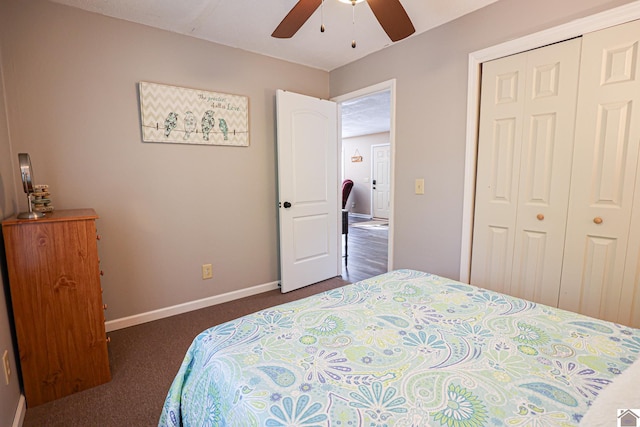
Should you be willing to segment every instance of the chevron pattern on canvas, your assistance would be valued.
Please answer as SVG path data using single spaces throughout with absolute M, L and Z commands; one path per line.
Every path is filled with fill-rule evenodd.
M 139 82 L 141 119 L 143 142 L 157 142 L 214 145 L 249 146 L 248 109 L 248 97 L 243 96 L 144 82 Z

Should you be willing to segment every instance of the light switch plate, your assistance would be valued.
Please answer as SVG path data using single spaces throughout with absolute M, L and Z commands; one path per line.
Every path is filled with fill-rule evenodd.
M 415 180 L 415 194 L 418 195 L 424 195 L 425 191 L 424 184 L 424 179 L 422 178 L 420 178 Z

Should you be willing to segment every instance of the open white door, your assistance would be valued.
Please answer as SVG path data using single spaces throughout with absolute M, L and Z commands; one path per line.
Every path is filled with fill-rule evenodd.
M 338 180 L 337 103 L 286 91 L 278 90 L 276 94 L 277 112 L 277 133 L 279 205 L 281 292 L 288 292 L 339 275 L 341 266 L 338 242 Z

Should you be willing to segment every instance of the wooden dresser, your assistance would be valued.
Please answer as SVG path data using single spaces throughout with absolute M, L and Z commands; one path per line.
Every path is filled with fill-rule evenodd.
M 55 210 L 38 220 L 24 220 L 13 217 L 2 222 L 13 310 L 25 396 L 28 406 L 32 407 L 107 382 L 111 379 L 105 328 L 97 244 L 96 221 L 98 217 L 93 209 Z

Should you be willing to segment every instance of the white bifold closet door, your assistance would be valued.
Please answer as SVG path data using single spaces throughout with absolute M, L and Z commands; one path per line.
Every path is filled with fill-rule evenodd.
M 554 306 L 558 304 L 568 203 L 581 44 L 580 38 L 500 59 L 483 64 L 473 243 L 472 251 L 471 284 Z
M 559 307 L 603 319 L 640 326 L 640 319 L 638 299 L 640 290 L 638 257 L 640 253 L 640 184 L 638 180 L 638 163 L 640 139 L 640 62 L 638 57 L 640 40 L 640 20 L 585 35 L 583 42 L 576 124 L 576 139 L 573 160 L 566 242 Z

